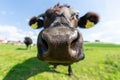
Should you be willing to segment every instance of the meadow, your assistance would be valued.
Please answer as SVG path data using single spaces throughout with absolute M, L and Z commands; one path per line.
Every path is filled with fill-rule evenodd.
M 23 45 L 19 46 L 21 45 L 4 44 L 0 44 L 0 80 L 120 80 L 120 45 L 113 44 L 109 43 L 90 43 L 86 42 L 84 45 L 85 60 L 84 58 L 84 60 L 73 64 L 72 67 L 74 74 L 74 76 L 73 77 L 69 77 L 67 74 L 67 67 L 61 65 L 57 67 L 58 72 L 53 72 L 52 70 L 52 66 L 45 62 L 43 62 L 37 59 L 36 56 L 37 53 L 36 46 L 32 46 L 31 49 L 27 50 L 26 51 L 26 47 Z

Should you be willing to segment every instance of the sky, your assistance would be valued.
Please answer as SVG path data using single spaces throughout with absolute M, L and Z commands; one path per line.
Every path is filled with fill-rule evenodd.
M 63 4 L 67 4 L 71 6 L 73 8 L 79 10 L 80 13 L 79 14 L 80 17 L 87 13 L 88 12 L 93 12 L 97 13 L 100 17 L 100 19 L 99 23 L 92 28 L 88 29 L 84 29 L 78 28 L 79 30 L 82 34 L 85 41 L 90 41 L 92 42 L 96 40 L 100 40 L 102 42 L 106 42 L 119 43 L 120 45 L 120 9 L 119 11 L 120 4 L 119 6 L 120 0 L 0 0 L 0 40 L 21 41 L 25 40 L 24 39 L 24 37 L 28 36 L 32 38 L 35 44 L 37 39 L 38 33 L 42 30 L 40 29 L 32 29 L 28 24 L 29 19 L 34 16 L 36 16 L 41 13 L 44 13 L 46 9 L 53 7 L 54 5 L 58 3 Z

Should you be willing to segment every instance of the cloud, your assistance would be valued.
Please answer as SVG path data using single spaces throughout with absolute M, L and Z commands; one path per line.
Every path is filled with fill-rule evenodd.
M 89 35 L 85 35 L 85 39 L 89 41 L 99 40 L 105 42 L 111 42 L 116 43 L 120 43 L 120 36 L 119 38 L 120 34 L 120 20 L 108 20 L 110 21 L 102 22 L 102 24 L 98 25 L 97 24 L 97 28 L 95 28 L 91 31 L 86 34 L 90 34 Z
M 14 12 L 12 11 L 8 11 L 2 10 L 1 12 L 0 10 L 0 14 L 3 15 L 14 15 Z
M 106 28 L 104 29 L 102 29 L 102 33 L 103 31 L 107 33 L 105 34 L 111 34 L 112 37 L 116 36 L 115 37 L 119 36 L 117 37 L 119 37 L 120 33 L 120 20 L 110 20 L 112 21 L 108 21 L 102 25 L 100 25 Z M 114 35 L 115 36 L 113 36 L 113 35 Z
M 0 26 L 0 39 L 5 40 L 3 39 L 15 41 L 20 41 L 18 40 L 22 41 L 25 39 L 23 38 L 27 36 L 31 37 L 34 41 L 35 43 L 37 38 L 36 33 L 35 33 L 31 31 L 25 31 L 17 28 L 17 26 L 1 25 Z
M 8 13 L 5 11 L 1 11 L 0 14 L 2 15 L 6 15 Z

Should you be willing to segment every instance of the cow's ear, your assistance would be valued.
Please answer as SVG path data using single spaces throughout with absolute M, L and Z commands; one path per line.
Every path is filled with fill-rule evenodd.
M 78 26 L 81 28 L 91 28 L 92 27 L 99 22 L 99 17 L 96 13 L 90 12 L 88 12 L 88 13 L 81 17 L 80 18 L 78 22 Z
M 32 17 L 29 22 L 29 24 L 33 29 L 37 29 L 42 27 L 43 25 L 43 20 L 39 19 L 36 17 Z

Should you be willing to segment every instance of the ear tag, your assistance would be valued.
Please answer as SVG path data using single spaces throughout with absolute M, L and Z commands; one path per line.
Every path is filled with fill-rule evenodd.
M 30 26 L 34 29 L 37 29 L 38 25 L 38 22 L 35 22 L 35 23 Z
M 94 26 L 94 22 L 92 22 L 89 20 L 87 20 L 87 22 L 85 26 L 86 28 L 90 28 Z

